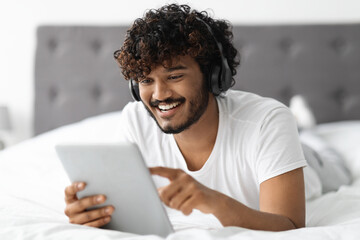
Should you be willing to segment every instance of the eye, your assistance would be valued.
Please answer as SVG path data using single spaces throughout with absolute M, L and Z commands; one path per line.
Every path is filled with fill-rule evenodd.
M 153 81 L 150 79 L 142 79 L 144 80 L 140 80 L 139 83 L 143 85 L 146 85 L 151 83 Z
M 171 80 L 175 80 L 180 78 L 184 76 L 182 75 L 171 75 L 173 76 L 169 76 L 168 79 Z

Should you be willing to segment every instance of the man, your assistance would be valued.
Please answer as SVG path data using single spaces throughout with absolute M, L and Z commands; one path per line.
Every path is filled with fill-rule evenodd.
M 194 210 L 212 214 L 225 226 L 236 226 L 254 229 L 277 231 L 305 227 L 305 201 L 303 169 L 306 165 L 297 135 L 296 125 L 291 114 L 286 107 L 276 101 L 245 92 L 228 90 L 232 83 L 238 63 L 237 52 L 231 42 L 232 34 L 229 24 L 224 21 L 211 19 L 205 12 L 198 12 L 185 5 L 171 4 L 156 10 L 149 10 L 142 19 L 137 19 L 129 31 L 123 46 L 115 55 L 125 77 L 131 81 L 133 95 L 140 101 L 128 104 L 122 112 L 123 137 L 128 141 L 135 142 L 139 147 L 152 174 L 167 178 L 171 183 L 159 188 L 160 199 L 168 206 L 188 216 Z M 74 183 L 65 190 L 67 206 L 65 212 L 71 222 L 99 227 L 109 222 L 115 209 L 111 206 L 89 211 L 84 210 L 106 201 L 106 196 L 98 195 L 77 200 L 76 193 L 85 188 L 85 183 Z

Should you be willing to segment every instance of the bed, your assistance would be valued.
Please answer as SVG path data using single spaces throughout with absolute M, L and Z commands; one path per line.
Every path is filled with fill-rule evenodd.
M 64 212 L 64 188 L 70 183 L 54 151 L 54 145 L 63 142 L 114 142 L 120 133 L 116 131 L 123 106 L 131 99 L 128 88 L 112 58 L 112 53 L 122 45 L 127 26 L 40 26 L 37 31 L 37 41 L 35 74 L 34 137 L 0 152 L 0 239 L 164 239 L 154 235 L 140 236 L 134 234 L 69 224 Z M 336 190 L 312 197 L 307 201 L 306 218 L 307 228 L 281 232 L 256 231 L 235 227 L 220 227 L 210 218 L 195 217 L 173 223 L 177 231 L 166 239 L 360 239 L 360 75 L 360 24 L 325 25 L 234 26 L 234 42 L 242 54 L 242 63 L 237 75 L 235 88 L 275 98 L 288 106 L 296 96 L 304 100 L 305 105 L 296 111 L 300 126 L 304 114 L 310 115 L 315 120 L 305 126 L 305 131 L 316 135 L 343 158 L 350 172 L 352 182 Z

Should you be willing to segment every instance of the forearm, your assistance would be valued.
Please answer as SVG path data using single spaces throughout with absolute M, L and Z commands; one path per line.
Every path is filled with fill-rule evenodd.
M 258 230 L 277 231 L 281 231 L 293 229 L 297 228 L 293 222 L 288 218 L 284 216 L 263 212 L 252 209 L 237 201 L 225 195 L 220 193 L 219 198 L 215 207 L 214 208 L 214 216 L 217 217 L 223 226 L 236 226 L 245 228 Z
M 248 207 L 234 199 L 223 194 L 217 191 L 204 186 L 182 170 L 160 167 L 150 169 L 152 174 L 166 177 L 171 181 L 169 185 L 162 187 L 159 191 L 159 195 L 162 201 L 169 207 L 182 211 L 184 215 L 189 215 L 193 209 L 197 209 L 204 213 L 211 213 L 220 220 L 223 226 L 237 226 L 252 229 L 274 231 L 281 231 L 304 227 L 305 223 L 305 202 L 302 169 L 297 169 L 285 174 L 280 175 L 264 182 L 260 186 L 260 195 L 259 200 L 261 204 L 263 211 L 257 211 Z

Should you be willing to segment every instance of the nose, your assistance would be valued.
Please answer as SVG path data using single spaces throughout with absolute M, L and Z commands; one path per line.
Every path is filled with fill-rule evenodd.
M 162 81 L 156 81 L 155 85 L 154 83 L 154 88 L 153 92 L 152 97 L 154 100 L 162 101 L 167 99 L 171 97 L 172 93 L 171 89 L 169 87 L 166 82 Z

